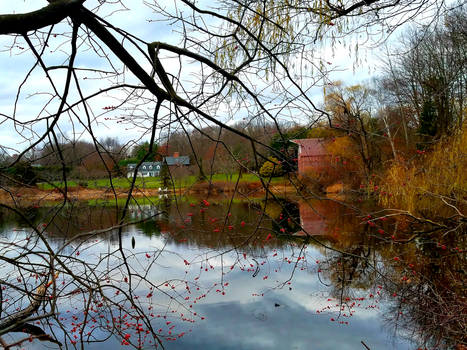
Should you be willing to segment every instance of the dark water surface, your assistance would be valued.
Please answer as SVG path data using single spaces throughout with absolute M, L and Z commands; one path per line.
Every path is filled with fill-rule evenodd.
M 141 306 L 166 349 L 366 349 L 362 341 L 371 349 L 417 349 L 419 340 L 397 324 L 403 312 L 398 303 L 395 290 L 388 277 L 400 272 L 393 257 L 399 254 L 391 237 L 394 223 L 380 222 L 377 226 L 369 225 L 366 218 L 333 201 L 281 202 L 213 200 L 205 203 L 200 198 L 179 202 L 163 198 L 152 204 L 132 205 L 128 217 L 131 221 L 147 220 L 123 227 L 122 248 L 132 273 L 142 275 L 144 279 L 132 277 L 133 300 Z M 120 213 L 114 207 L 82 205 L 57 212 L 56 207 L 30 208 L 27 219 L 42 230 L 52 247 L 61 253 L 97 266 L 89 278 L 99 278 L 104 294 L 117 303 L 129 303 L 123 295 L 129 288 L 124 279 L 129 277 L 120 252 L 118 231 L 100 232 L 95 231 L 116 225 Z M 49 334 L 53 328 L 58 340 L 80 346 L 81 338 L 85 349 L 108 349 L 124 347 L 123 336 L 144 348 L 155 348 L 154 343 L 145 332 L 136 331 L 138 319 L 124 325 L 107 311 L 87 310 L 88 320 L 81 336 L 78 330 L 84 324 L 86 301 L 95 297 L 97 306 L 100 299 L 85 292 L 66 293 L 75 289 L 69 277 L 62 273 L 57 278 L 65 286 L 59 296 L 57 320 L 42 319 L 36 322 Z M 25 221 L 2 212 L 1 243 L 22 242 L 32 233 Z M 21 344 L 24 349 L 58 348 L 54 343 L 35 341 Z M 70 237 L 95 230 L 93 237 L 80 237 L 70 243 Z M 11 281 L 14 275 L 4 263 L 0 270 Z M 18 332 L 2 336 L 10 342 L 23 336 Z M 69 267 L 75 271 L 83 269 L 83 264 L 70 260 Z M 112 331 L 106 328 L 112 323 L 121 325 Z M 40 241 L 34 249 L 41 250 L 43 245 Z M 304 231 L 312 235 L 311 239 L 304 236 Z M 352 252 L 350 257 L 339 251 Z M 115 304 L 106 310 L 117 310 Z

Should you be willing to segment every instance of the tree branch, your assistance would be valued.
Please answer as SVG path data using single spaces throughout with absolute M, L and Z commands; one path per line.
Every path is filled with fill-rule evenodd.
M 5 34 L 24 34 L 29 31 L 33 30 L 37 30 L 44 27 L 58 23 L 76 11 L 83 4 L 85 0 L 60 0 L 52 3 L 38 10 L 32 12 L 21 14 L 8 14 L 0 15 L 0 35 Z

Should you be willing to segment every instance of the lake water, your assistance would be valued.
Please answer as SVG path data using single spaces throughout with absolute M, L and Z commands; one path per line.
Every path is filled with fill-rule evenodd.
M 397 230 L 396 223 L 388 221 L 374 221 L 361 211 L 356 211 L 331 200 L 281 201 L 213 199 L 190 198 L 183 201 L 164 198 L 129 207 L 126 225 L 118 232 L 117 224 L 122 213 L 111 206 L 78 204 L 61 208 L 55 205 L 28 209 L 22 219 L 2 211 L 0 246 L 4 257 L 14 257 L 23 262 L 27 261 L 34 267 L 17 266 L 4 259 L 0 268 L 3 277 L 2 318 L 28 306 L 27 290 L 32 290 L 46 281 L 37 272 L 50 275 L 47 250 L 55 252 L 56 281 L 48 289 L 49 297 L 32 317 L 55 310 L 54 316 L 34 319 L 30 322 L 53 336 L 64 345 L 95 349 L 119 348 L 131 344 L 143 348 L 154 348 L 158 338 L 167 349 L 417 349 L 424 335 L 402 326 L 412 319 L 401 305 L 401 277 L 415 263 L 404 245 L 404 254 L 393 236 Z M 57 344 L 33 339 L 20 345 L 27 349 L 60 348 Z M 28 336 L 20 332 L 10 332 L 2 336 L 9 344 Z

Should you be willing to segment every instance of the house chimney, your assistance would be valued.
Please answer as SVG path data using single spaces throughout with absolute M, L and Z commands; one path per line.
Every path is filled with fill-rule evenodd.
M 173 156 L 174 158 L 178 158 L 179 156 L 179 152 L 174 152 Z

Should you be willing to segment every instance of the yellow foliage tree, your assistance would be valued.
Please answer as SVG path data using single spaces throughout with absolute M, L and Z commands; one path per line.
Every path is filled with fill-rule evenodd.
M 376 120 L 370 115 L 370 91 L 366 86 L 358 85 L 343 87 L 339 81 L 331 85 L 325 97 L 325 109 L 330 113 L 334 127 L 339 129 L 348 135 L 347 139 L 353 143 L 357 147 L 351 147 L 352 151 L 354 155 L 359 154 L 364 167 L 360 168 L 368 179 L 378 162 L 377 157 L 379 153 L 374 137 L 377 133 Z
M 277 158 L 271 156 L 271 157 L 267 158 L 270 159 L 264 163 L 261 168 L 259 172 L 261 177 L 275 177 L 283 175 L 283 168 L 281 164 Z
M 359 185 L 361 180 L 361 174 L 363 174 L 365 166 L 359 153 L 358 148 L 353 140 L 348 136 L 341 136 L 329 140 L 326 144 L 326 149 L 332 157 L 332 162 L 331 162 L 337 173 L 336 175 L 337 179 L 341 180 L 352 187 Z

